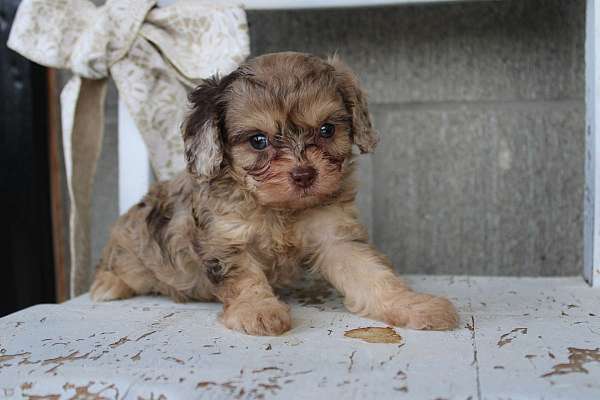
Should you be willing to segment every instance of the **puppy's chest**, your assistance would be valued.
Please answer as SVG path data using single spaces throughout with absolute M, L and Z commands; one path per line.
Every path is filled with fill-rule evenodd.
M 276 228 L 261 232 L 260 236 L 255 237 L 253 241 L 249 242 L 246 249 L 261 265 L 264 272 L 271 285 L 279 287 L 288 286 L 302 275 L 302 250 L 292 229 L 290 228 L 280 229 Z
M 275 215 L 253 214 L 251 213 L 245 216 L 239 215 L 228 215 L 221 218 L 212 233 L 212 238 L 224 246 L 234 247 L 238 251 L 247 252 L 266 269 L 284 268 L 300 264 L 302 256 L 302 250 L 296 227 L 295 221 L 289 218 L 285 218 Z
M 301 249 L 292 224 L 276 222 L 271 224 L 266 224 L 253 232 L 247 244 L 246 250 L 255 256 L 260 262 L 266 266 L 273 266 L 284 267 L 296 263 L 301 257 Z

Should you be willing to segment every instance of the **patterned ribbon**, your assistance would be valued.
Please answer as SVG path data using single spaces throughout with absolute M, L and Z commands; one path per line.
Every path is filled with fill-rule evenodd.
M 237 67 L 250 52 L 245 13 L 241 7 L 230 3 L 182 0 L 165 7 L 155 7 L 157 0 L 108 0 L 104 6 L 97 7 L 88 0 L 23 0 L 19 7 L 8 41 L 8 47 L 33 61 L 49 67 L 68 69 L 74 74 L 61 93 L 61 114 L 66 169 L 70 200 L 70 253 L 71 257 L 70 292 L 73 297 L 87 291 L 92 277 L 90 235 L 92 186 L 102 142 L 104 119 L 103 111 L 108 76 L 115 81 L 119 94 L 145 141 L 154 171 L 159 179 L 168 179 L 184 167 L 183 145 L 178 128 L 187 109 L 187 89 L 200 79 L 218 72 L 226 73 Z

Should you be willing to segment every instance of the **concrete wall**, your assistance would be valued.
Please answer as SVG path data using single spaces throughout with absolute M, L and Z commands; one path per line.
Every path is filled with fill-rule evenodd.
M 389 256 L 400 271 L 411 273 L 462 273 L 492 275 L 564 275 L 581 273 L 584 136 L 584 0 L 514 0 L 345 10 L 248 12 L 253 55 L 289 49 L 326 55 L 336 51 L 357 72 L 369 94 L 371 110 L 383 141 L 374 155 L 362 159 L 360 206 L 374 242 Z M 106 240 L 108 223 L 115 220 L 117 212 L 116 108 L 112 94 L 102 158 L 96 180 L 93 243 L 95 260 Z

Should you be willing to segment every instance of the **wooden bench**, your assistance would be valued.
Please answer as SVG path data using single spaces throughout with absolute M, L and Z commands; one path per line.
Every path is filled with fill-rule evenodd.
M 392 343 L 372 343 L 346 336 L 353 329 L 386 325 L 348 314 L 333 290 L 320 284 L 288 291 L 282 295 L 292 305 L 293 329 L 281 337 L 251 337 L 227 330 L 216 321 L 222 306 L 210 303 L 177 304 L 165 298 L 145 297 L 95 305 L 85 295 L 60 305 L 38 305 L 0 319 L 0 398 L 61 399 L 241 399 L 404 398 L 409 399 L 596 399 L 600 398 L 600 292 L 586 285 L 581 278 L 528 278 L 411 276 L 408 281 L 417 289 L 449 297 L 458 306 L 461 317 L 460 329 L 452 332 L 418 332 L 396 328 Z M 588 0 L 586 55 L 586 134 L 585 249 L 584 275 L 589 283 L 600 287 L 600 216 L 594 200 L 600 197 L 600 164 L 596 164 L 599 115 L 596 97 L 600 78 L 595 70 L 600 58 L 600 8 L 595 0 Z M 153 179 L 143 141 L 124 105 L 119 105 L 119 208 L 124 212 L 145 193 Z M 334 7 L 433 2 L 420 0 L 405 1 L 317 0 L 243 0 L 248 9 Z

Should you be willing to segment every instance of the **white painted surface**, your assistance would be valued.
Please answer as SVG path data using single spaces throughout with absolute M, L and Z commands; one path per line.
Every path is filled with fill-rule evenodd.
M 125 105 L 122 100 L 119 100 L 118 113 L 119 117 L 118 124 L 118 154 L 119 166 L 118 170 L 119 178 L 119 214 L 126 212 L 133 205 L 138 202 L 147 192 L 151 182 L 152 173 L 147 149 L 144 143 L 143 139 Z
M 598 141 L 600 117 L 599 104 L 596 97 L 600 94 L 600 77 L 597 70 L 600 54 L 600 8 L 595 0 L 588 0 L 586 12 L 586 141 L 585 169 L 586 177 L 584 196 L 584 275 L 587 281 L 595 287 L 600 287 L 600 211 L 596 201 L 600 198 L 600 164 L 598 160 L 600 156 L 600 149 Z
M 590 288 L 579 278 L 487 278 L 414 276 L 409 278 L 415 288 L 449 296 L 458 306 L 461 316 L 460 329 L 452 332 L 423 332 L 395 329 L 403 338 L 403 344 L 372 344 L 344 337 L 344 331 L 359 327 L 385 325 L 346 313 L 332 290 L 298 291 L 285 297 L 292 305 L 293 330 L 280 337 L 251 337 L 227 330 L 216 321 L 221 305 L 209 303 L 177 304 L 163 298 L 146 297 L 111 303 L 93 304 L 84 296 L 62 305 L 40 305 L 0 319 L 0 397 L 16 399 L 55 395 L 52 399 L 68 399 L 79 393 L 98 393 L 108 399 L 224 399 L 228 398 L 301 399 L 392 399 L 600 399 L 600 360 L 588 360 L 580 365 L 585 369 L 561 375 L 548 375 L 555 365 L 569 363 L 569 347 L 594 350 L 600 347 L 600 292 Z

